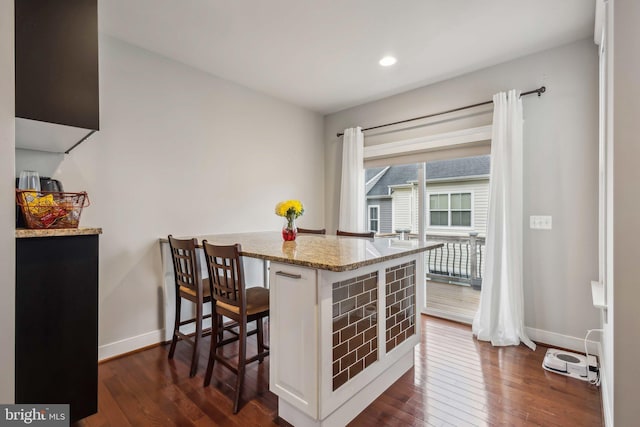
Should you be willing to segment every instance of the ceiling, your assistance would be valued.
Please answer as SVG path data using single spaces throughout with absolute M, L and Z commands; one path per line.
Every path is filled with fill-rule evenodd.
M 99 23 L 101 32 L 250 88 L 324 114 L 333 112 L 439 81 L 519 57 L 588 37 L 593 34 L 595 2 L 591 0 L 311 0 L 100 0 L 99 5 Z M 378 65 L 378 60 L 385 55 L 393 55 L 399 60 L 395 66 L 384 68 Z

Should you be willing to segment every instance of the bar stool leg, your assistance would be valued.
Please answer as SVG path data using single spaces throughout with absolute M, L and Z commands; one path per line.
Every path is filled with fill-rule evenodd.
M 218 315 L 214 312 L 212 315 L 212 327 L 211 342 L 207 368 L 205 375 L 204 384 L 205 387 L 209 386 L 210 382 L 211 382 L 212 374 L 215 362 L 218 343 L 219 334 L 212 332 L 219 330 L 222 324 L 221 319 L 222 315 Z
M 246 358 L 247 325 L 246 318 L 240 322 L 239 329 L 240 334 L 239 337 L 239 352 L 238 369 L 234 402 L 233 414 L 238 413 L 241 394 L 244 378 Z
M 259 363 L 262 363 L 264 360 L 264 355 L 262 355 L 264 352 L 264 331 L 263 318 L 261 317 L 256 320 L 257 332 L 257 338 L 258 354 L 260 355 L 259 359 Z
M 198 364 L 199 360 L 200 344 L 202 336 L 203 312 L 203 304 L 201 300 L 196 303 L 196 330 L 194 340 L 194 345 L 191 364 L 191 367 L 189 376 L 194 377 L 197 371 Z
M 217 318 L 219 327 L 217 328 L 218 332 L 218 341 L 222 341 L 224 337 L 224 329 L 223 324 L 224 324 L 222 315 L 217 315 L 218 319 Z M 212 331 L 213 333 L 213 328 Z
M 180 325 L 181 305 L 181 298 L 177 289 L 176 290 L 176 305 L 175 314 L 174 329 L 172 339 L 168 356 L 168 359 L 173 359 L 176 346 L 178 339 L 177 333 L 179 329 Z

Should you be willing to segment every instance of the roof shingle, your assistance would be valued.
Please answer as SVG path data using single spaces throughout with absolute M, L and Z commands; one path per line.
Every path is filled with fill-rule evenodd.
M 426 172 L 426 179 L 428 180 L 477 176 L 489 175 L 490 171 L 490 155 L 484 155 L 464 158 L 433 161 L 427 163 Z M 367 193 L 368 196 L 372 196 L 389 195 L 388 187 L 393 185 L 404 184 L 418 179 L 418 164 L 409 164 L 407 165 L 398 165 L 389 167 L 387 171 Z M 367 182 L 384 168 L 372 168 L 366 170 Z

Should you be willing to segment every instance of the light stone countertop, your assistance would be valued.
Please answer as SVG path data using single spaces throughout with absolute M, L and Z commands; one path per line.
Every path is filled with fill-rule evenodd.
M 68 236 L 89 235 L 102 234 L 102 228 L 65 228 L 61 229 L 16 229 L 15 234 L 15 238 L 28 238 L 51 237 Z
M 416 240 L 399 240 L 395 238 L 378 238 L 372 239 L 336 236 L 330 235 L 298 234 L 296 240 L 291 242 L 284 242 L 280 231 L 260 232 L 194 236 L 173 236 L 177 238 L 187 238 L 196 237 L 200 246 L 205 239 L 210 243 L 220 245 L 231 245 L 239 242 L 242 247 L 241 255 L 249 257 L 338 272 L 352 270 L 365 266 L 425 251 L 442 246 L 441 242 L 429 241 L 421 243 Z M 168 243 L 168 238 L 161 238 L 160 243 Z

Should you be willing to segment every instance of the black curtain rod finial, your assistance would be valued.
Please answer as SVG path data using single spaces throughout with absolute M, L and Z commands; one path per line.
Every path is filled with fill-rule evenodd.
M 541 88 L 536 89 L 526 92 L 521 93 L 520 97 L 533 94 L 537 94 L 539 98 L 543 93 L 547 92 L 546 91 L 546 87 L 544 86 L 539 87 Z

